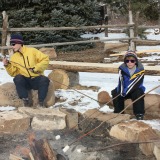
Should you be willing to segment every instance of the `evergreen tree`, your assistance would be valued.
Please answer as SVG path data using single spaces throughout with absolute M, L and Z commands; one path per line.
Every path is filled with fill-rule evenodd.
M 90 25 L 97 25 L 99 18 L 99 7 L 97 1 L 98 0 L 46 0 L 12 0 L 8 1 L 6 0 L 0 0 L 0 11 L 6 10 L 9 17 L 9 25 L 11 28 L 34 27 L 72 27 Z M 64 42 L 79 41 L 84 39 L 80 37 L 84 32 L 84 30 L 66 30 L 62 31 L 46 31 L 22 32 L 26 44 L 38 44 L 49 43 Z M 62 46 L 64 51 L 69 50 L 80 50 L 88 48 L 94 46 L 91 44 L 83 44 L 79 45 Z M 57 49 L 60 48 L 62 49 L 62 47 L 57 47 Z
M 160 1 L 156 0 L 113 0 L 115 1 L 111 0 L 101 0 L 104 2 L 108 4 L 113 8 L 114 8 L 115 13 L 117 11 L 118 11 L 122 14 L 124 15 L 128 14 L 129 7 L 129 3 L 130 3 L 131 9 L 133 12 L 133 13 L 137 13 L 135 12 L 139 11 L 141 16 L 149 20 L 158 20 L 159 16 L 160 16 L 159 13 L 159 6 L 158 8 Z
M 160 17 L 159 12 L 160 0 L 126 0 L 101 0 L 104 2 L 110 5 L 111 9 L 115 12 L 117 13 L 117 12 L 122 15 L 128 19 L 128 15 L 129 9 L 131 9 L 133 14 L 133 20 L 135 23 L 136 13 L 139 12 L 139 19 L 143 20 L 138 22 L 140 23 L 138 24 L 144 24 L 144 22 L 148 20 L 152 20 L 154 21 L 159 19 Z M 145 29 L 138 29 L 138 33 L 137 33 L 140 38 L 145 39 L 146 39 L 146 35 L 144 33 Z M 129 34 L 129 30 L 126 30 L 126 34 Z

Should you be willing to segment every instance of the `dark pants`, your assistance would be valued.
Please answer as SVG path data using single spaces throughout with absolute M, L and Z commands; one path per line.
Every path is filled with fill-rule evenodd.
M 114 109 L 114 113 L 120 113 L 124 108 L 124 103 L 125 99 L 131 99 L 133 101 L 135 100 L 144 94 L 144 92 L 140 89 L 136 89 L 136 90 L 129 94 L 125 97 L 119 96 L 113 100 Z M 141 98 L 137 101 L 134 103 L 133 104 L 133 112 L 135 115 L 139 114 L 143 114 L 145 113 L 144 104 L 144 97 Z M 116 97 L 119 93 L 118 94 L 116 89 L 115 89 L 113 90 L 112 91 L 112 98 Z
M 34 90 L 38 90 L 38 98 L 39 102 L 43 102 L 46 97 L 48 91 L 49 81 L 48 77 L 42 76 L 43 75 L 33 78 L 29 78 L 22 75 L 18 75 L 13 79 L 16 86 L 16 88 L 19 98 L 28 98 L 28 91 L 32 89 Z

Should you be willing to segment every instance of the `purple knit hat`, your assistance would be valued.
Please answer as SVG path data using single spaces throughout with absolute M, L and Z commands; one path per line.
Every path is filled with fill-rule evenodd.
M 124 63 L 127 57 L 134 57 L 136 59 L 136 63 L 138 63 L 138 59 L 135 51 L 127 51 L 125 55 L 124 56 Z
M 13 44 L 13 43 L 16 44 L 24 44 L 23 38 L 22 35 L 18 34 L 15 34 L 11 35 L 10 43 Z

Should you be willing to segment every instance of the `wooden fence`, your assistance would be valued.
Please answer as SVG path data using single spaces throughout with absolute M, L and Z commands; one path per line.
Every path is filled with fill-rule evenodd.
M 8 16 L 5 11 L 2 12 L 3 18 L 3 24 L 2 28 L 0 28 L 1 33 L 2 31 L 2 43 L 0 48 L 2 53 L 4 52 L 4 49 L 9 49 L 10 47 L 8 42 L 8 46 L 6 46 L 7 40 L 7 34 L 8 36 L 10 32 L 15 32 L 22 31 L 20 32 L 31 31 L 48 31 L 67 30 L 81 30 L 81 29 L 85 30 L 99 28 L 129 28 L 130 33 L 130 37 L 128 38 L 108 38 L 104 40 L 96 40 L 78 41 L 74 42 L 50 43 L 46 44 L 30 45 L 29 46 L 40 48 L 41 47 L 55 46 L 66 45 L 76 44 L 85 43 L 91 43 L 108 41 L 123 40 L 129 41 L 130 45 L 129 46 L 131 50 L 135 50 L 135 42 L 137 41 L 137 37 L 134 37 L 135 33 L 138 28 L 146 28 L 144 29 L 151 28 L 160 28 L 160 25 L 154 26 L 138 26 L 137 23 L 133 23 L 132 12 L 133 11 L 129 11 L 129 22 L 128 24 L 110 25 L 106 25 L 88 26 L 70 27 L 49 27 L 51 28 L 45 27 L 41 27 L 23 28 L 9 28 L 8 23 Z
M 129 11 L 129 22 L 128 24 L 110 25 L 87 26 L 71 27 L 52 27 L 48 28 L 44 27 L 24 28 L 9 28 L 8 23 L 8 16 L 5 11 L 1 14 L 3 14 L 3 24 L 2 28 L 0 28 L 1 33 L 2 31 L 2 44 L 0 48 L 1 50 L 2 55 L 5 49 L 10 49 L 10 47 L 9 42 L 7 46 L 6 47 L 7 39 L 8 35 L 12 32 L 16 32 L 21 31 L 21 32 L 30 31 L 48 31 L 67 30 L 79 30 L 83 29 L 86 30 L 98 28 L 129 28 L 130 33 L 130 37 L 128 38 L 110 38 L 99 40 L 88 40 L 71 42 L 51 43 L 46 44 L 30 45 L 28 46 L 40 48 L 41 47 L 47 47 L 52 46 L 52 47 L 56 46 L 65 45 L 77 44 L 86 43 L 91 43 L 100 42 L 111 41 L 124 40 L 129 41 L 130 45 L 129 46 L 132 50 L 136 49 L 135 46 L 135 42 L 140 41 L 138 42 L 142 41 L 143 42 L 145 40 L 140 40 L 135 37 L 135 32 L 137 32 L 137 29 L 140 28 L 148 29 L 150 28 L 154 29 L 156 28 L 160 28 L 160 25 L 152 26 L 141 26 L 136 23 L 133 23 L 132 13 L 133 12 Z M 66 63 L 63 62 L 51 61 L 49 67 L 49 69 L 57 69 L 55 68 L 63 69 L 69 71 L 75 71 L 86 72 L 102 72 L 113 73 L 117 72 L 118 66 L 106 64 L 93 64 L 89 63 L 85 64 L 83 63 L 79 63 L 69 62 L 69 65 L 66 61 Z M 149 66 L 148 68 L 146 65 L 145 70 L 146 70 L 146 74 L 160 74 L 160 68 L 158 67 L 153 67 Z M 159 41 L 156 42 L 160 42 L 160 39 Z M 71 66 L 74 65 L 74 67 Z

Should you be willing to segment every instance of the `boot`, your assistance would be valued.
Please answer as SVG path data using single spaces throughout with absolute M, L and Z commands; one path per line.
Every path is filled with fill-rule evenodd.
M 21 99 L 23 100 L 23 107 L 29 107 L 29 100 L 30 99 L 26 98 Z
M 145 115 L 142 114 L 137 114 L 136 117 L 137 120 L 143 120 L 143 116 Z
M 32 102 L 29 102 L 31 101 L 27 98 L 22 98 L 23 102 L 23 107 L 31 107 L 32 106 Z
M 45 108 L 44 103 L 45 102 L 39 102 L 37 106 L 37 108 Z

